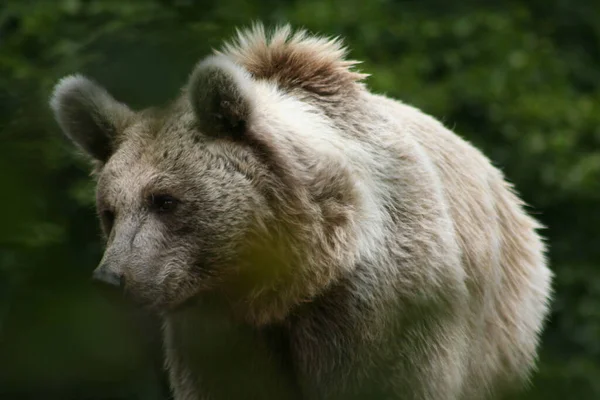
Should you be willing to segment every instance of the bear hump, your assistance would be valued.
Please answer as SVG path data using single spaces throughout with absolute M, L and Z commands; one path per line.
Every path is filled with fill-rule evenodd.
M 273 81 L 285 89 L 301 89 L 313 94 L 327 96 L 344 93 L 356 88 L 356 84 L 368 76 L 351 69 L 360 62 L 352 60 L 346 60 L 347 49 L 339 38 L 330 38 L 311 35 L 305 30 L 298 30 L 294 32 L 289 25 L 280 26 L 268 33 L 262 24 L 254 24 L 250 28 L 239 30 L 233 40 L 227 42 L 217 54 L 222 54 L 230 57 L 233 61 L 242 66 L 256 79 L 264 79 Z

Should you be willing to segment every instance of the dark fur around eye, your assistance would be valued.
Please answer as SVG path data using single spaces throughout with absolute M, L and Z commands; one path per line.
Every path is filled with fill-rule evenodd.
M 179 202 L 177 199 L 169 195 L 163 194 L 153 194 L 149 196 L 148 201 L 149 206 L 152 211 L 160 213 L 167 213 L 172 211 L 175 209 Z
M 111 210 L 105 209 L 100 212 L 100 216 L 101 222 L 107 234 L 110 233 L 113 227 L 115 218 L 115 213 Z

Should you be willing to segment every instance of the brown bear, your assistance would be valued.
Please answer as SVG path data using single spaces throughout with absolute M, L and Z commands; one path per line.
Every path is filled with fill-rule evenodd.
M 94 277 L 121 287 L 136 301 L 159 313 L 164 322 L 166 364 L 176 399 L 377 399 L 454 400 L 495 398 L 523 385 L 534 367 L 540 333 L 547 317 L 552 275 L 546 264 L 544 244 L 536 232 L 539 225 L 524 210 L 521 200 L 485 156 L 433 118 L 406 104 L 369 91 L 339 40 L 319 37 L 283 26 L 268 33 L 257 24 L 197 65 L 181 95 L 166 107 L 135 112 L 81 75 L 63 78 L 56 87 L 50 104 L 64 133 L 94 159 L 97 182 L 97 208 L 108 245 Z

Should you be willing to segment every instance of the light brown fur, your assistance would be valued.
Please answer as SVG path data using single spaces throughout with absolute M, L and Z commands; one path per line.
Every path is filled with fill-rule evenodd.
M 258 25 L 197 65 L 183 95 L 166 109 L 134 113 L 84 77 L 68 78 L 58 85 L 51 103 L 66 134 L 98 162 L 98 208 L 107 237 L 107 249 L 99 270 L 125 279 L 125 291 L 163 315 L 167 364 L 176 399 L 266 398 L 329 399 L 375 398 L 467 400 L 489 398 L 521 386 L 533 369 L 540 331 L 547 314 L 551 280 L 536 222 L 524 212 L 522 202 L 484 155 L 427 115 L 398 101 L 370 93 L 361 81 L 366 75 L 354 71 L 339 40 L 319 38 L 284 27 L 269 35 Z M 215 344 L 226 339 L 237 356 L 221 369 L 210 362 Z M 175 200 L 173 208 L 162 209 L 157 198 Z M 198 336 L 213 338 L 208 342 L 198 341 Z
M 294 33 L 289 26 L 285 26 L 272 32 L 270 36 L 265 31 L 262 25 L 256 25 L 249 31 L 238 31 L 236 40 L 226 43 L 223 50 L 216 53 L 225 55 L 244 67 L 256 79 L 267 79 L 276 81 L 279 87 L 289 89 L 301 89 L 322 96 L 330 96 L 354 88 L 353 84 L 369 76 L 350 70 L 358 61 L 344 60 L 347 51 L 339 39 L 329 39 L 312 36 L 301 30 Z

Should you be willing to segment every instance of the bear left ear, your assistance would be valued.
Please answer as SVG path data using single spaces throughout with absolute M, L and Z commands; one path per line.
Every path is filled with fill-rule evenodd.
M 244 135 L 247 128 L 248 121 L 251 117 L 255 106 L 254 101 L 255 97 L 255 82 L 247 71 L 224 56 L 219 55 L 208 57 L 198 64 L 191 75 L 188 88 L 190 100 L 201 130 L 208 135 L 219 136 L 230 136 L 239 137 Z

